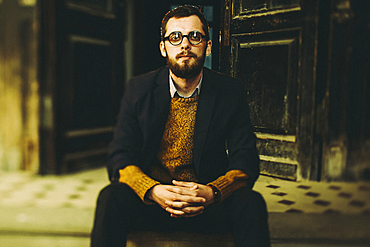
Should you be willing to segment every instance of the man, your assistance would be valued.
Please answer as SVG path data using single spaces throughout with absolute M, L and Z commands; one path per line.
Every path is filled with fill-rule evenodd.
M 236 246 L 270 246 L 269 238 L 266 206 L 262 197 L 251 189 L 259 174 L 259 161 L 255 144 L 255 139 L 250 122 L 246 95 L 240 81 L 203 68 L 205 56 L 210 54 L 212 44 L 209 38 L 208 24 L 202 13 L 195 7 L 186 5 L 177 8 L 167 13 L 162 21 L 160 49 L 162 56 L 166 57 L 168 66 L 147 74 L 132 79 L 124 95 L 111 149 L 108 170 L 112 184 L 103 189 L 99 196 L 92 238 L 92 246 L 126 246 L 127 232 L 135 230 L 214 232 L 232 231 Z

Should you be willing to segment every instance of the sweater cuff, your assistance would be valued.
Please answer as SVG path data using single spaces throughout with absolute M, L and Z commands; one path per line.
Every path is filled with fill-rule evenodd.
M 215 180 L 207 184 L 213 186 L 217 188 L 220 192 L 221 196 L 220 197 L 220 203 L 224 200 L 234 192 L 238 189 L 247 186 L 247 181 L 248 177 L 245 173 L 240 170 L 231 170 L 228 172 L 223 176 L 221 176 Z
M 146 198 L 145 196 L 148 191 L 149 190 L 156 185 L 160 184 L 161 183 L 151 178 L 142 171 L 139 167 L 133 165 L 129 165 L 131 166 L 128 166 L 123 169 L 119 170 L 120 178 L 119 177 L 119 182 L 127 184 L 140 198 L 144 203 L 149 204 L 153 204 L 153 202 L 147 199 Z

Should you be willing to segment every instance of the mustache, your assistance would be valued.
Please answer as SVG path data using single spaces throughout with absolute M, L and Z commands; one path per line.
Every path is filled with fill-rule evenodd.
M 182 57 L 192 57 L 197 58 L 197 55 L 193 53 L 190 51 L 182 51 L 181 53 L 177 54 L 175 58 L 178 59 Z

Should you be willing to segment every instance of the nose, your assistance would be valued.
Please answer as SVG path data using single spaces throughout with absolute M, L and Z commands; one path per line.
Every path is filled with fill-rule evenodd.
M 189 50 L 191 46 L 191 45 L 189 41 L 187 35 L 185 38 L 184 36 L 181 44 L 181 49 L 184 50 Z

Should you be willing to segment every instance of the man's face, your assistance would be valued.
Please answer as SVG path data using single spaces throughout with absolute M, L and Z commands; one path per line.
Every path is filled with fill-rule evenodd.
M 168 66 L 174 75 L 181 78 L 191 78 L 199 74 L 202 70 L 204 64 L 205 56 L 211 54 L 211 40 L 207 41 L 203 38 L 202 42 L 196 45 L 192 45 L 186 37 L 184 37 L 181 44 L 176 46 L 172 45 L 168 40 L 160 42 L 160 50 L 163 57 L 166 57 Z M 202 24 L 200 20 L 196 15 L 191 15 L 193 16 L 178 18 L 171 18 L 167 23 L 166 28 L 166 32 L 164 36 L 165 38 L 171 33 L 175 31 L 181 32 L 184 35 L 188 35 L 192 31 L 198 31 L 204 35 L 205 34 L 202 28 Z

